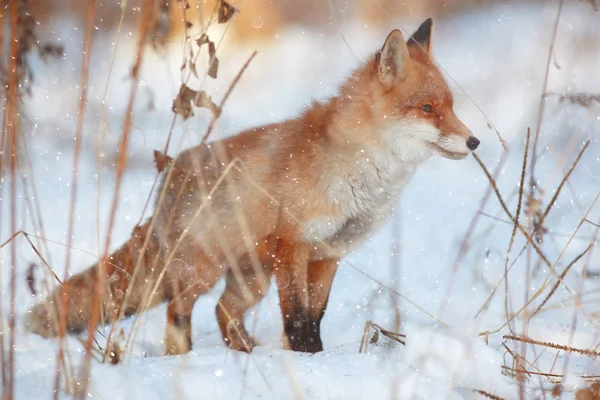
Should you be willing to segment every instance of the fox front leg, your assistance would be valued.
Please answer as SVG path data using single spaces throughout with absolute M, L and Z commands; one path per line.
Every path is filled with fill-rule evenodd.
M 322 319 L 326 310 L 334 276 L 337 270 L 339 263 L 339 259 L 325 259 L 311 262 L 308 267 L 308 277 L 309 311 L 310 320 L 313 326 L 312 327 L 315 336 L 320 338 L 320 327 Z
M 284 332 L 288 348 L 295 351 L 316 353 L 323 350 L 319 330 L 314 328 L 319 324 L 310 311 L 308 287 L 308 268 L 311 251 L 311 247 L 303 243 L 292 243 L 279 240 L 277 244 L 276 257 L 273 268 L 279 291 L 280 303 L 284 324 Z

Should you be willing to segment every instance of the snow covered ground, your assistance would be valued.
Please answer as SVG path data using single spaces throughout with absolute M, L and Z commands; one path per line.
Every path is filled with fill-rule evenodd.
M 484 314 L 474 317 L 504 273 L 504 259 L 512 228 L 494 196 L 483 207 L 495 219 L 482 215 L 458 269 L 453 271 L 460 244 L 489 184 L 476 162 L 471 158 L 461 161 L 432 159 L 416 174 L 399 203 L 393 221 L 346 260 L 339 269 L 322 329 L 325 351 L 311 356 L 282 350 L 279 343 L 282 326 L 275 288 L 250 316 L 249 327 L 261 343 L 250 356 L 227 350 L 221 340 L 213 310 L 223 285 L 197 301 L 193 317 L 193 351 L 185 356 L 164 357 L 165 305 L 152 310 L 146 316 L 131 352 L 119 366 L 93 364 L 90 399 L 159 399 L 184 398 L 229 399 L 277 399 L 480 398 L 472 389 L 479 389 L 506 398 L 518 398 L 516 379 L 502 374 L 502 366 L 515 366 L 501 341 L 508 328 L 489 336 L 487 345 L 479 332 L 498 329 L 505 321 L 503 283 Z M 514 213 L 526 130 L 535 126 L 557 1 L 536 4 L 510 3 L 466 12 L 436 22 L 434 50 L 438 62 L 453 79 L 457 113 L 482 141 L 478 154 L 492 170 L 504 151 L 478 108 L 484 111 L 509 144 L 510 151 L 497 183 Z M 362 59 L 382 45 L 389 28 L 400 27 L 412 32 L 421 21 L 404 19 L 389 27 L 369 27 L 358 21 L 337 21 L 349 46 L 338 35 L 300 27 L 289 27 L 269 43 L 240 46 L 225 41 L 219 50 L 221 65 L 219 79 L 203 87 L 218 100 L 253 49 L 260 51 L 226 105 L 213 137 L 221 137 L 254 125 L 285 119 L 298 113 L 312 98 L 323 98 L 335 92 L 337 86 Z M 82 32 L 64 24 L 46 39 L 60 38 L 67 50 L 66 60 L 37 65 L 33 96 L 25 101 L 26 121 L 23 128 L 36 187 L 46 237 L 65 244 L 68 220 L 73 140 L 75 129 Z M 557 264 L 558 272 L 587 247 L 597 228 L 586 222 L 569 244 L 569 239 L 600 189 L 600 103 L 586 108 L 548 97 L 539 147 L 542 155 L 536 168 L 545 207 L 563 175 L 555 153 L 566 171 L 587 139 L 592 141 L 548 218 L 550 232 L 541 247 L 553 264 L 565 248 Z M 99 116 L 115 33 L 97 35 L 93 47 L 90 86 L 73 245 L 73 272 L 80 271 L 95 261 L 98 252 L 97 215 L 103 244 L 113 190 L 115 151 L 125 111 L 135 37 L 124 31 L 108 90 L 102 180 L 97 194 L 97 165 Z M 151 151 L 163 148 L 172 118 L 171 104 L 180 84 L 181 47 L 174 44 L 162 52 L 147 51 L 134 116 L 129 163 L 118 211 L 113 248 L 123 242 L 136 224 L 155 177 Z M 543 311 L 528 323 L 526 334 L 537 340 L 592 349 L 600 343 L 599 282 L 595 275 L 582 281 L 582 270 L 587 263 L 591 272 L 600 273 L 600 253 L 594 248 L 589 259 L 585 257 L 567 274 L 566 286 L 582 295 L 580 309 L 562 285 Z M 600 15 L 589 3 L 566 0 L 550 69 L 549 93 L 600 93 Z M 38 260 L 25 241 L 19 238 L 17 273 L 16 399 L 50 398 L 52 392 L 57 343 L 24 332 L 21 321 L 25 311 L 41 298 L 31 296 L 24 282 L 28 264 Z M 600 375 L 598 359 L 564 353 L 531 345 L 524 356 L 543 372 L 562 374 L 568 361 L 565 399 L 584 385 L 581 375 Z M 532 254 L 532 280 L 527 280 L 526 252 L 509 273 L 510 310 L 517 311 L 540 286 L 550 271 Z M 363 355 L 357 352 L 366 320 L 394 330 L 396 304 L 407 343 L 404 347 L 383 337 Z M 201 141 L 209 116 L 200 109 L 193 118 L 176 126 L 170 154 Z M 59 244 L 48 242 L 46 256 L 58 275 L 62 277 L 66 249 Z M 8 248 L 1 250 L 2 313 L 8 315 Z M 526 398 L 533 398 L 552 386 L 545 377 L 533 376 L 525 384 Z M 67 339 L 73 361 L 79 364 L 83 346 L 74 338 Z M 33 230 L 28 213 L 20 213 L 20 228 Z M 589 221 L 600 221 L 600 204 L 588 213 Z M 3 218 L 0 239 L 9 237 L 8 218 Z M 513 324 L 516 334 L 523 334 L 523 320 L 518 317 Z M 518 234 L 511 261 L 525 243 Z M 2 202 L 4 216 L 9 214 L 5 189 Z M 126 335 L 132 328 L 132 320 L 121 324 Z M 506 342 L 511 351 L 521 351 L 521 345 Z M 442 324 L 414 306 L 412 302 L 436 317 Z M 405 298 L 394 297 L 389 288 L 399 291 Z

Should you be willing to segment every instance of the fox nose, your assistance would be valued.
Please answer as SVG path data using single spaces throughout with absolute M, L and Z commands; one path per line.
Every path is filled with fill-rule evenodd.
M 476 150 L 478 147 L 480 143 L 480 140 L 473 136 L 471 136 L 466 142 L 466 146 L 472 151 Z

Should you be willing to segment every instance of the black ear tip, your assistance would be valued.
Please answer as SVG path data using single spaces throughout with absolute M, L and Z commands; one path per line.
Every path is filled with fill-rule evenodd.
M 419 29 L 419 30 L 430 31 L 431 31 L 433 24 L 433 19 L 431 18 L 427 18 L 421 25 Z

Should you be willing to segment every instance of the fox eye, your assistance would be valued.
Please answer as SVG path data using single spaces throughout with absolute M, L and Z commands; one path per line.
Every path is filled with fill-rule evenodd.
M 421 108 L 423 111 L 429 113 L 433 111 L 433 109 L 432 105 L 428 104 L 424 104 L 426 105 L 422 105 Z

